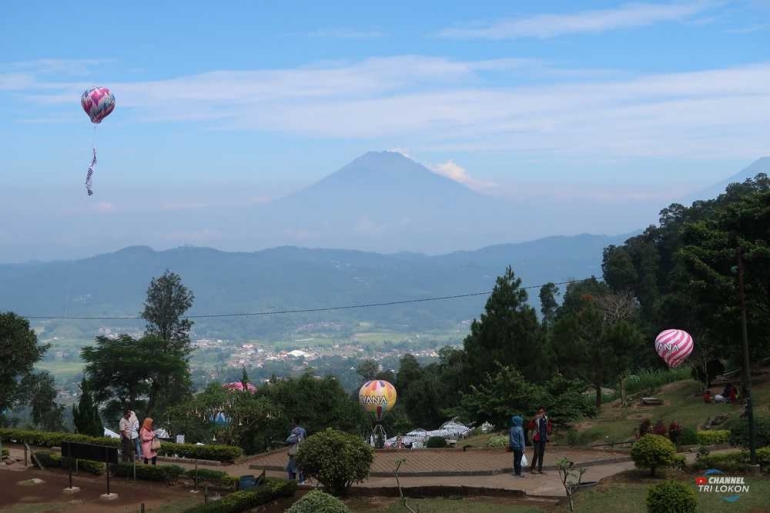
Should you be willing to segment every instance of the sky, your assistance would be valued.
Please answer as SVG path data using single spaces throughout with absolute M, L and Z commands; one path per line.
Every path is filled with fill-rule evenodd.
M 161 219 L 169 211 L 262 204 L 308 186 L 370 150 L 396 150 L 477 191 L 515 201 L 522 195 L 585 201 L 630 209 L 627 229 L 676 199 L 725 179 L 770 152 L 770 0 L 651 2 L 567 1 L 537 2 L 291 2 L 231 1 L 218 8 L 211 1 L 137 2 L 106 6 L 35 0 L 5 0 L 0 21 L 0 213 L 13 221 L 0 227 L 0 262 L 90 254 L 130 242 L 106 232 L 104 244 L 77 240 L 81 228 L 96 218 L 140 210 L 132 242 L 141 242 L 146 217 Z M 116 98 L 116 110 L 95 130 L 80 105 L 80 94 L 91 85 L 109 86 Z M 83 184 L 94 141 L 98 152 L 92 197 L 87 197 Z M 164 239 L 169 246 L 185 242 L 197 227 L 175 226 Z M 609 229 L 598 216 L 583 231 Z

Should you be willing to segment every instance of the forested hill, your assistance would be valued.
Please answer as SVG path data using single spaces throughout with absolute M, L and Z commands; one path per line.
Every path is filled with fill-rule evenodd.
M 179 274 L 196 296 L 190 315 L 250 312 L 268 310 L 298 309 L 403 300 L 492 290 L 497 276 L 510 264 L 526 287 L 601 274 L 602 249 L 611 244 L 620 244 L 629 237 L 582 235 L 571 237 L 553 237 L 524 243 L 497 245 L 473 251 L 458 252 L 437 256 L 403 253 L 389 255 L 356 251 L 284 247 L 249 253 L 230 253 L 207 248 L 185 247 L 164 251 L 139 246 L 78 261 L 0 265 L 0 311 L 11 310 L 27 316 L 138 316 L 150 281 L 167 269 Z M 297 326 L 308 323 L 340 323 L 342 329 L 358 329 L 357 322 L 372 322 L 374 328 L 407 331 L 449 328 L 480 314 L 486 297 L 479 297 L 395 306 L 300 314 L 196 320 L 196 334 L 232 338 L 265 336 L 296 331 Z M 142 327 L 142 322 L 94 321 L 51 321 L 46 331 L 62 336 L 91 338 L 98 326 Z M 537 290 L 532 290 L 529 298 L 537 298 Z

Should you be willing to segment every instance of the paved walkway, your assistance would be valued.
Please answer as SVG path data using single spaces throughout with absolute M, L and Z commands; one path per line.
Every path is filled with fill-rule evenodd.
M 371 469 L 371 477 L 392 477 L 398 461 L 405 460 L 400 469 L 399 475 L 407 477 L 487 476 L 512 473 L 513 468 L 512 453 L 508 453 L 503 450 L 471 450 L 464 452 L 460 450 L 422 450 L 377 451 Z M 630 460 L 628 453 L 549 446 L 546 451 L 544 466 L 546 470 L 556 470 L 558 461 L 566 457 L 579 466 L 590 466 L 601 464 L 615 463 Z M 283 471 L 287 463 L 287 455 L 285 449 L 266 454 L 251 461 L 249 467 L 253 470 Z M 529 449 L 526 454 L 531 463 L 533 450 Z

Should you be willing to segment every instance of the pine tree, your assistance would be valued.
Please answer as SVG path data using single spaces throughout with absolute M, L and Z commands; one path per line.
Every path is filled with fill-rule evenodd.
M 87 380 L 84 378 L 81 383 L 81 396 L 78 405 L 73 405 L 73 418 L 77 433 L 89 436 L 100 437 L 104 436 L 104 428 L 97 407 L 94 402 Z
M 248 391 L 248 387 L 249 379 L 244 365 L 242 368 L 242 375 L 241 382 L 243 386 L 244 391 Z

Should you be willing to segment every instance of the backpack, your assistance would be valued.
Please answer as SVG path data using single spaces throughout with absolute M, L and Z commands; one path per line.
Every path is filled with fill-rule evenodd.
M 288 455 L 291 456 L 296 456 L 299 446 L 301 443 L 303 439 L 301 435 L 302 434 L 297 434 L 296 437 L 296 443 L 295 443 L 289 448 Z

